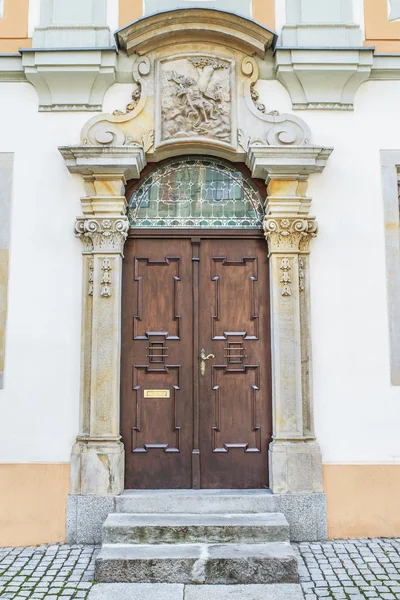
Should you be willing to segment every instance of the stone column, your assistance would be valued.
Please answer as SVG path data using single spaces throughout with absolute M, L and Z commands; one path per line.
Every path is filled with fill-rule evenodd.
M 322 492 L 322 457 L 314 432 L 313 413 L 309 295 L 309 275 L 308 264 L 311 239 L 317 235 L 317 225 L 314 217 L 310 216 L 311 199 L 306 195 L 309 175 L 323 170 L 331 150 L 312 147 L 285 149 L 256 145 L 252 145 L 249 151 L 247 163 L 255 176 L 267 179 L 267 197 L 264 228 L 269 250 L 270 268 L 272 350 L 273 402 L 273 439 L 269 450 L 270 474 L 270 487 L 274 494 Z
M 80 431 L 72 450 L 71 463 L 71 494 L 102 496 L 120 494 L 124 488 L 124 448 L 120 438 L 120 358 L 121 336 L 121 294 L 123 249 L 130 223 L 126 215 L 126 199 L 124 195 L 126 179 L 139 176 L 145 162 L 143 147 L 138 146 L 118 148 L 82 147 L 60 149 L 71 172 L 80 173 L 84 179 L 87 196 L 81 199 L 83 217 L 78 217 L 75 227 L 75 234 L 83 241 L 83 277 L 80 414 Z
M 274 205 L 278 197 L 273 195 L 284 189 L 304 188 L 304 183 L 297 180 L 281 180 L 271 179 L 268 188 L 268 198 L 264 229 L 269 248 L 270 267 L 272 333 L 274 420 L 274 434 L 270 449 L 270 485 L 273 493 L 306 493 L 323 491 L 322 480 L 322 459 L 319 447 L 315 440 L 312 410 L 311 383 L 311 347 L 309 323 L 309 293 L 308 260 L 310 241 L 317 233 L 317 225 L 314 218 L 307 215 L 292 213 Z

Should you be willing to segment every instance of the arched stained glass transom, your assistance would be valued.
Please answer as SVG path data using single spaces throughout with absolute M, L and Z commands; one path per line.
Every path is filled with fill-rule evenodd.
M 218 160 L 207 160 L 203 158 L 174 159 L 156 168 L 151 174 L 147 176 L 129 198 L 128 209 L 128 216 L 131 228 L 180 228 L 261 228 L 264 214 L 263 201 L 255 186 L 235 167 Z

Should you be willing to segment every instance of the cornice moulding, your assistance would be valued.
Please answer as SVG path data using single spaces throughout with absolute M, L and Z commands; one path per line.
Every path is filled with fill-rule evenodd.
M 273 46 L 276 40 L 276 34 L 263 26 L 251 20 L 236 14 L 213 9 L 199 8 L 189 8 L 161 12 L 139 19 L 116 32 L 116 37 L 121 48 L 126 50 L 129 55 L 136 53 L 142 55 L 164 46 L 213 40 L 212 44 L 219 44 L 250 55 L 255 54 L 263 58 L 267 49 Z
M 375 54 L 373 60 L 373 64 L 370 76 L 370 80 L 400 80 L 400 54 Z
M 6 82 L 27 81 L 23 68 L 22 63 L 22 58 L 20 54 L 12 55 L 3 54 L 2 56 L 0 53 L 0 82 Z
M 252 176 L 266 180 L 271 177 L 276 177 L 289 178 L 295 176 L 303 176 L 307 177 L 314 173 L 321 173 L 325 168 L 327 161 L 333 150 L 332 148 L 326 148 L 315 146 L 294 146 L 284 147 L 263 145 L 257 143 L 250 144 L 246 160 L 246 164 L 252 172 Z
M 65 161 L 68 169 L 71 173 L 77 173 L 84 176 L 97 175 L 115 175 L 123 177 L 127 180 L 139 178 L 141 172 L 146 165 L 146 157 L 143 147 L 137 144 L 127 146 L 92 146 L 84 145 L 59 147 L 59 150 Z
M 277 48 L 275 53 L 276 63 L 276 77 L 287 89 L 291 97 L 293 108 L 297 110 L 313 109 L 324 110 L 353 110 L 355 95 L 360 85 L 366 81 L 370 76 L 373 63 L 373 49 L 357 48 L 311 48 Z
M 117 57 L 115 48 L 103 49 L 94 49 L 90 51 L 71 48 L 66 50 L 34 49 L 27 51 L 22 50 L 22 66 L 24 70 L 26 79 L 35 87 L 39 97 L 39 111 L 101 111 L 104 95 L 108 88 L 116 81 Z

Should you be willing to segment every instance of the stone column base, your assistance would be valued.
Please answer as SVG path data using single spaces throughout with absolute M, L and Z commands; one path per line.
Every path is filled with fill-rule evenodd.
M 125 456 L 123 443 L 119 441 L 91 441 L 79 441 L 72 447 L 70 484 L 71 494 L 104 495 L 118 495 L 122 493 L 124 489 L 124 470 Z
M 319 445 L 315 442 L 287 442 L 275 441 L 270 444 L 269 457 L 270 489 L 275 494 L 298 494 L 323 493 L 322 468 L 322 457 Z

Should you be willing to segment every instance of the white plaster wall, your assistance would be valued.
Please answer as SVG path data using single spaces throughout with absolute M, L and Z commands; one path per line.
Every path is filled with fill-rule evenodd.
M 80 196 L 85 194 L 80 178 L 69 174 L 56 146 L 78 143 L 81 126 L 91 115 L 87 113 L 37 113 L 37 94 L 31 85 L 22 83 L 0 85 L 0 113 L 3 117 L 0 140 L 0 152 L 15 152 L 13 191 L 8 315 L 6 348 L 5 389 L 0 392 L 0 462 L 48 462 L 69 461 L 71 447 L 78 430 L 80 350 L 81 288 L 81 242 L 73 235 L 74 219 L 80 212 Z
M 321 232 L 313 243 L 311 261 L 315 413 L 317 435 L 322 447 L 324 463 L 372 463 L 400 461 L 400 387 L 391 387 L 389 373 L 389 348 L 382 199 L 379 150 L 400 148 L 400 123 L 397 117 L 400 82 L 377 82 L 364 83 L 356 96 L 356 112 L 298 111 L 297 115 L 306 120 L 311 128 L 314 143 L 335 147 L 324 174 L 312 176 L 309 188 Z M 80 128 L 90 114 L 38 114 L 36 92 L 27 84 L 2 84 L 0 91 L 0 114 L 7 114 L 0 139 L 0 152 L 15 152 L 15 161 L 5 390 L 0 393 L 0 462 L 68 461 L 71 447 L 78 429 L 81 273 L 81 246 L 73 235 L 74 217 L 80 213 L 79 197 L 84 194 L 80 178 L 68 173 L 56 146 L 78 143 Z M 262 81 L 258 85 L 262 101 L 271 109 L 292 112 L 287 91 L 276 81 Z M 106 94 L 104 108 L 108 111 L 126 104 L 132 85 L 115 85 Z
M 315 415 L 317 435 L 322 447 L 324 462 L 339 463 L 400 462 L 400 387 L 391 387 L 389 367 L 389 335 L 387 306 L 382 193 L 379 149 L 400 149 L 400 123 L 396 116 L 400 87 L 400 82 L 376 82 L 365 83 L 356 94 L 356 112 L 322 111 L 296 111 L 297 115 L 307 121 L 312 131 L 314 143 L 335 147 L 324 174 L 312 176 L 308 192 L 313 198 L 313 212 L 317 217 L 320 228 L 319 237 L 312 243 L 311 264 Z M 290 99 L 285 89 L 277 82 L 259 82 L 258 89 L 264 93 L 260 101 L 283 112 L 291 110 Z

